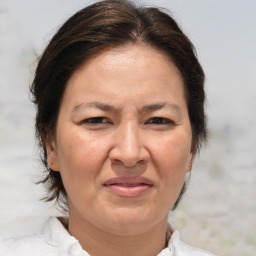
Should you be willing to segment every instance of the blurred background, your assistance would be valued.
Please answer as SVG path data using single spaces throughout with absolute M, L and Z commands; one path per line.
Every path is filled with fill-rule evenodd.
M 234 0 L 230 1 L 202 0 L 145 0 L 136 2 L 148 5 L 157 5 L 168 9 L 194 44 L 197 50 L 199 59 L 206 73 L 207 111 L 210 133 L 208 145 L 203 149 L 193 168 L 190 186 L 181 204 L 175 212 L 170 213 L 170 221 L 181 231 L 182 240 L 194 246 L 205 248 L 221 256 L 237 255 L 250 256 L 255 254 L 256 248 L 256 63 L 256 0 Z M 29 101 L 29 86 L 32 81 L 36 62 L 36 56 L 40 54 L 59 26 L 71 15 L 83 7 L 96 1 L 74 0 L 0 0 L 0 208 L 0 236 L 13 237 L 39 232 L 43 223 L 49 215 L 59 215 L 58 210 L 51 204 L 39 200 L 45 195 L 41 185 L 35 185 L 42 175 L 42 167 L 40 163 L 34 138 L 34 123 L 35 113 L 33 104 Z

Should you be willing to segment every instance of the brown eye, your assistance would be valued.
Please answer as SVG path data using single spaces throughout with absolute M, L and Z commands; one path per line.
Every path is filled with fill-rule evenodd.
M 165 118 L 158 117 L 154 117 L 154 118 L 149 119 L 146 124 L 162 125 L 166 125 L 174 123 L 170 120 Z
M 82 121 L 82 124 L 87 124 L 94 125 L 108 123 L 110 122 L 105 118 L 103 117 L 92 117 L 94 118 L 89 118 Z

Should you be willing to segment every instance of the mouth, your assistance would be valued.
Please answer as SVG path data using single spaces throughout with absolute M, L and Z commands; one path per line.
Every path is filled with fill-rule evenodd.
M 118 177 L 108 180 L 102 185 L 112 193 L 116 195 L 121 197 L 125 197 L 129 198 L 142 196 L 143 195 L 149 191 L 153 186 L 153 182 L 143 177 L 129 178 L 131 177 Z

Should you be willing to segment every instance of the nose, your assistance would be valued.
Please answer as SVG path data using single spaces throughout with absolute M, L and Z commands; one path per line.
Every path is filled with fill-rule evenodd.
M 140 132 L 139 125 L 134 121 L 128 121 L 123 124 L 119 126 L 115 132 L 114 138 L 114 145 L 109 153 L 109 157 L 112 163 L 121 164 L 126 167 L 129 168 L 133 167 L 139 164 L 144 164 L 148 162 L 150 158 L 150 154 L 144 144 L 143 135 L 141 130 Z

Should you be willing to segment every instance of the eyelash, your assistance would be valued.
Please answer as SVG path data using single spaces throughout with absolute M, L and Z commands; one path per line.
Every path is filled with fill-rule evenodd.
M 159 117 L 152 117 L 154 118 L 150 118 L 146 123 L 146 124 L 161 125 L 168 125 L 173 124 L 173 120 L 172 122 L 170 119 Z
M 82 124 L 96 125 L 103 124 L 108 123 L 106 124 L 110 123 L 107 118 L 103 117 L 92 117 L 94 118 L 89 118 L 82 121 Z M 104 123 L 103 121 L 104 119 Z
M 92 117 L 94 118 L 89 118 L 82 121 L 82 124 L 95 125 L 107 124 L 111 124 L 111 123 L 107 118 L 103 117 Z M 154 118 L 150 118 L 145 124 L 154 125 L 170 125 L 175 123 L 169 119 L 160 117 L 152 117 Z

